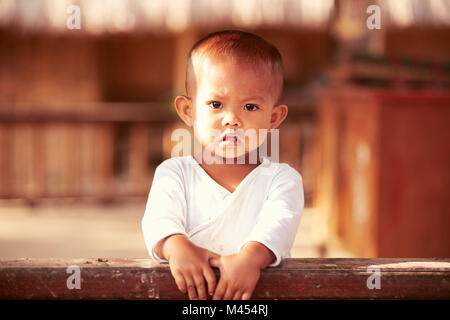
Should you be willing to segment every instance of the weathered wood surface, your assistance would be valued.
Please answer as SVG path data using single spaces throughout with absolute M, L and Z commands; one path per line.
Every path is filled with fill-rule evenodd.
M 263 270 L 259 281 L 253 295 L 252 299 L 450 299 L 450 259 L 360 259 L 329 258 L 325 259 L 286 259 L 280 266 Z M 147 259 L 111 259 L 34 259 L 0 260 L 0 299 L 176 299 L 187 299 L 187 296 L 178 291 L 167 264 L 156 264 Z M 67 280 L 73 274 L 67 272 L 67 268 L 74 265 L 80 267 L 80 289 L 68 289 Z M 379 268 L 379 288 L 368 286 L 368 282 L 374 284 L 374 268 Z

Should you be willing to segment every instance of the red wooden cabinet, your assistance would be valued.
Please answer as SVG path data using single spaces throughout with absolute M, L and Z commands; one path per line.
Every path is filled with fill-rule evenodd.
M 450 257 L 450 93 L 437 90 L 401 91 L 347 87 L 329 90 L 324 94 L 318 107 L 317 166 L 318 174 L 315 204 L 319 209 L 320 219 L 329 240 L 336 240 L 360 257 Z

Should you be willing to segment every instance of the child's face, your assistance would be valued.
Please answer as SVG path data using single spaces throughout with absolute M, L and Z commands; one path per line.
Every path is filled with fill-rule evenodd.
M 263 66 L 257 68 L 242 61 L 206 58 L 195 71 L 195 81 L 193 93 L 190 99 L 192 120 L 197 137 L 205 148 L 209 148 L 213 154 L 223 157 L 238 157 L 258 148 L 265 140 L 267 132 L 276 127 L 282 122 L 287 114 L 287 106 L 275 106 L 277 98 L 277 83 L 269 67 Z M 231 142 L 223 141 L 223 134 L 234 133 L 238 136 L 238 142 Z M 267 129 L 262 132 L 258 129 Z M 254 138 L 250 139 L 252 133 Z

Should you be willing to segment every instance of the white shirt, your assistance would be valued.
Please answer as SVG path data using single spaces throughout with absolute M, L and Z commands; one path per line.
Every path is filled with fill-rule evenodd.
M 158 262 L 167 262 L 155 255 L 154 248 L 158 241 L 172 234 L 183 234 L 194 244 L 221 255 L 229 255 L 239 252 L 242 246 L 251 241 L 260 242 L 273 252 L 276 259 L 270 266 L 277 266 L 282 259 L 290 257 L 290 252 L 303 209 L 304 203 L 303 187 L 301 175 L 288 164 L 271 162 L 267 157 L 262 157 L 262 162 L 246 176 L 232 193 L 212 179 L 191 155 L 182 157 L 175 157 L 165 160 L 156 168 L 142 223 L 144 239 L 151 257 Z

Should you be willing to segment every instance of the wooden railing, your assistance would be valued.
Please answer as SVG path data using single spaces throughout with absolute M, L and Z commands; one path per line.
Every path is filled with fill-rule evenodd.
M 354 259 L 340 258 L 311 259 L 287 259 L 278 266 L 264 269 L 252 297 L 254 299 L 450 299 L 450 259 Z M 168 299 L 187 299 L 187 296 L 178 291 L 167 264 L 156 264 L 147 259 L 118 259 L 34 259 L 0 260 L 0 299 Z M 219 272 L 215 270 L 218 277 Z
M 42 198 L 82 198 L 106 201 L 114 200 L 118 197 L 145 197 L 148 193 L 153 162 L 158 162 L 163 158 L 162 150 L 152 148 L 154 141 L 161 141 L 164 127 L 172 123 L 175 118 L 166 112 L 161 104 L 118 104 L 97 103 L 97 104 L 66 106 L 64 110 L 48 112 L 43 106 L 30 106 L 19 108 L 0 105 L 0 199 L 16 198 L 27 199 L 31 204 Z

